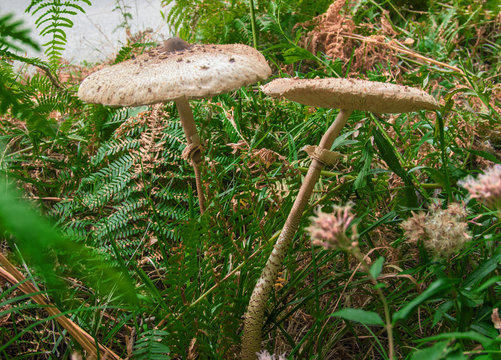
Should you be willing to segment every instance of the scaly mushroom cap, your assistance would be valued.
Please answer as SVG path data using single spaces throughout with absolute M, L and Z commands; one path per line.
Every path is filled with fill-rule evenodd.
M 174 41 L 140 55 L 133 59 L 105 68 L 90 75 L 82 83 L 77 94 L 83 101 L 107 105 L 124 106 L 135 106 L 151 104 L 184 98 L 189 99 L 200 99 L 235 90 L 239 88 L 269 78 L 271 70 L 262 54 L 253 48 L 242 44 L 220 45 L 191 45 L 179 39 L 174 39 Z
M 386 83 L 374 82 L 365 80 L 336 78 L 314 79 L 283 78 L 275 80 L 262 87 L 262 91 L 273 97 L 282 97 L 306 105 L 318 107 L 368 111 L 376 113 L 402 113 L 425 109 L 430 110 L 437 109 L 439 105 L 434 98 L 422 90 L 410 87 Z

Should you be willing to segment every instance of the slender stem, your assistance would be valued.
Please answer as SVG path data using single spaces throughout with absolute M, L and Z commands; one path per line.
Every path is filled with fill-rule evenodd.
M 196 138 L 198 142 L 198 134 L 192 111 L 188 101 L 186 98 L 180 98 L 175 101 L 179 114 L 182 126 L 187 140 L 188 146 L 192 144 Z M 200 165 L 202 162 L 201 150 L 197 150 L 190 153 L 192 165 L 194 169 L 195 175 L 197 192 L 201 214 L 203 214 L 205 210 L 205 198 L 204 196 L 201 178 Z
M 286 253 L 290 243 L 299 226 L 302 215 L 312 193 L 314 186 L 318 179 L 323 166 L 323 164 L 314 158 L 311 163 L 308 171 L 280 235 L 272 251 L 257 283 L 253 291 L 245 317 L 242 341 L 241 359 L 246 360 L 253 360 L 257 358 L 256 353 L 261 350 L 262 328 L 264 317 L 264 313 L 267 301 L 282 265 Z M 348 120 L 351 111 L 341 110 L 336 118 L 322 138 L 319 147 L 326 149 L 330 149 L 334 140 L 339 134 L 341 130 Z
M 251 25 L 253 41 L 253 46 L 256 50 L 257 49 L 258 41 L 257 36 L 256 21 L 255 17 L 254 0 L 249 0 L 250 4 L 250 9 Z
M 358 248 L 352 252 L 352 253 L 356 259 L 360 262 L 362 266 L 368 275 L 382 303 L 385 317 L 385 321 L 388 338 L 389 354 L 389 360 L 394 360 L 394 349 L 393 328 L 388 303 L 384 294 L 380 287 L 377 287 L 378 283 L 377 279 L 373 277 L 370 271 L 370 266 L 366 261 L 363 255 Z

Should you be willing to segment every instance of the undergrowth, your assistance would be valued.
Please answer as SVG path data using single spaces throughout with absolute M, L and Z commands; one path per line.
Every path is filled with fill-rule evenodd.
M 499 213 L 473 197 L 457 182 L 501 162 L 501 13 L 495 1 L 420 1 L 410 7 L 402 1 L 292 1 L 255 2 L 255 30 L 253 35 L 249 1 L 211 1 L 163 1 L 173 7 L 166 20 L 183 38 L 204 42 L 253 44 L 254 34 L 276 77 L 352 77 L 403 84 L 423 89 L 440 101 L 439 111 L 389 115 L 354 112 L 334 148 L 343 155 L 336 166 L 324 169 L 268 304 L 263 349 L 293 359 L 388 359 L 387 334 L 375 316 L 383 313 L 383 304 L 375 286 L 383 292 L 391 314 L 397 359 L 499 359 L 501 354 L 499 338 L 500 272 Z M 23 198 L 36 208 L 24 217 L 42 222 L 37 212 L 51 220 L 40 227 L 48 229 L 45 238 L 30 229 L 8 226 L 8 211 L 0 215 L 2 250 L 48 299 L 100 343 L 125 359 L 231 359 L 239 357 L 242 319 L 252 291 L 290 209 L 310 161 L 302 148 L 317 143 L 338 111 L 311 108 L 283 100 L 270 100 L 255 86 L 191 103 L 200 133 L 205 161 L 202 177 L 208 199 L 206 212 L 200 217 L 191 165 L 181 157 L 186 142 L 174 104 L 119 109 L 83 104 L 75 95 L 80 81 L 94 69 L 66 64 L 59 56 L 66 39 L 64 31 L 90 3 L 84 0 L 64 2 L 32 1 L 30 11 L 39 21 L 41 32 L 53 32 L 53 40 L 43 45 L 48 61 L 20 56 L 19 51 L 26 47 L 40 48 L 14 17 L 0 13 L 0 173 L 3 182 L 14 184 L 25 192 Z M 0 270 L 0 358 L 68 358 L 86 351 L 21 287 Z M 307 230 L 311 216 L 351 202 L 363 261 L 338 250 L 327 250 L 314 246 Z M 426 241 L 431 235 L 409 233 L 409 218 L 414 227 L 430 219 L 442 219 L 453 203 L 465 207 L 466 214 L 456 226 L 468 237 L 463 245 L 447 253 L 434 252 Z M 142 35 L 127 42 L 112 62 L 120 62 L 155 45 Z M 29 77 L 12 66 L 14 60 L 37 67 L 37 73 Z M 29 254 L 23 248 L 25 238 L 40 242 Z M 85 275 L 85 271 L 96 271 L 102 282 Z M 133 284 L 134 300 L 125 296 Z M 14 204 L 22 201 L 8 190 Z M 449 238 L 443 231 L 436 242 Z

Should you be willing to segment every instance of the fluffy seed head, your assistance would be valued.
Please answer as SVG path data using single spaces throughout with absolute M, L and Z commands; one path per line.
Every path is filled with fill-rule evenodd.
M 453 203 L 446 209 L 441 209 L 439 204 L 435 206 L 427 213 L 421 212 L 414 215 L 402 223 L 401 226 L 404 230 L 407 237 L 413 242 L 422 241 L 426 248 L 434 253 L 435 255 L 448 257 L 463 247 L 464 243 L 470 240 L 471 237 L 468 232 L 468 226 L 466 220 L 467 212 L 464 204 Z

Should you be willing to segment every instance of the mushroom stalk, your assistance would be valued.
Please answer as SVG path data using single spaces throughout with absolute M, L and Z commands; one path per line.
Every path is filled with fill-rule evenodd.
M 245 317 L 242 341 L 241 359 L 246 360 L 252 360 L 257 359 L 256 353 L 261 350 L 262 330 L 265 309 L 268 298 L 275 282 L 290 243 L 299 226 L 302 215 L 309 200 L 316 182 L 318 181 L 323 166 L 322 162 L 316 159 L 312 159 L 310 166 L 292 208 L 274 247 L 255 287 L 253 291 Z M 339 134 L 346 123 L 351 113 L 351 110 L 340 110 L 338 115 L 320 141 L 319 148 L 329 150 L 335 139 Z
M 201 215 L 205 210 L 205 197 L 203 191 L 201 176 L 200 165 L 202 161 L 200 146 L 200 139 L 197 130 L 192 111 L 188 101 L 185 97 L 175 100 L 181 122 L 187 141 L 187 146 L 183 154 L 186 158 L 190 157 L 195 174 L 197 192 Z

